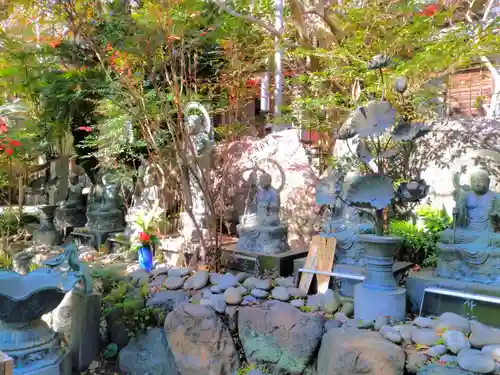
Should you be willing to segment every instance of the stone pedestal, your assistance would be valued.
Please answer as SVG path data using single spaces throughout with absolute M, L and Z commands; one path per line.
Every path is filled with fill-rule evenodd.
M 432 268 L 428 268 L 417 272 L 412 272 L 408 278 L 406 284 L 409 306 L 409 311 L 418 314 L 423 300 L 425 288 L 437 288 L 455 291 L 460 293 L 471 294 L 476 294 L 484 296 L 500 297 L 500 285 L 496 284 L 491 284 L 477 283 L 460 280 L 443 278 L 436 275 L 436 270 Z M 460 315 L 474 318 L 485 324 L 495 326 L 500 328 L 500 321 L 498 317 L 500 313 L 500 305 L 483 302 L 476 300 L 469 301 L 465 298 L 455 297 L 436 294 L 426 294 L 425 301 L 423 308 L 423 314 L 438 316 L 445 312 L 454 312 Z
M 72 296 L 72 309 L 71 328 L 70 343 L 69 347 L 72 358 L 72 366 L 75 371 L 81 372 L 85 371 L 93 360 L 98 360 L 100 352 L 100 318 L 101 298 L 101 294 L 85 295 L 81 292 L 73 291 Z
M 238 246 L 238 250 L 242 251 L 263 253 L 264 254 L 277 254 L 289 250 L 289 247 L 287 243 L 287 235 L 288 231 L 286 226 L 282 225 L 272 226 L 261 226 L 257 225 L 253 226 L 245 226 L 239 225 L 237 228 L 239 235 Z
M 255 252 L 241 251 L 237 249 L 237 244 L 235 243 L 221 246 L 221 265 L 228 269 L 241 272 L 245 272 L 259 276 L 272 275 L 286 277 L 293 275 L 294 260 L 301 258 L 307 255 L 308 250 L 298 251 L 287 251 L 276 254 L 271 254 Z
M 1 330 L 1 335 L 0 350 L 14 359 L 14 375 L 71 375 L 71 360 L 66 349 L 62 345 L 56 333 L 42 320 L 38 319 L 26 325 L 22 324 L 8 324 L 2 323 Z
M 61 237 L 54 224 L 55 211 L 58 206 L 47 205 L 40 207 L 40 225 L 39 229 L 35 231 L 34 236 L 34 242 L 37 243 L 54 246 L 55 245 L 59 245 L 61 242 Z
M 396 320 L 404 320 L 406 315 L 406 290 L 397 286 L 396 282 L 393 275 L 393 255 L 400 245 L 403 239 L 396 237 L 385 237 L 373 235 L 359 235 L 360 240 L 364 245 L 366 250 L 365 257 L 367 264 L 367 273 L 363 282 L 355 286 L 354 291 L 354 299 L 355 319 L 374 320 L 380 315 L 389 316 Z

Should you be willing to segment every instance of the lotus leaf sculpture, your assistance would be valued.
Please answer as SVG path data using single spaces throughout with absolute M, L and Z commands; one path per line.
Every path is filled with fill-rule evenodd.
M 80 277 L 77 273 L 71 272 L 61 272 L 44 268 L 40 268 L 25 275 L 21 275 L 15 272 L 9 271 L 0 271 L 0 321 L 9 324 L 16 324 L 27 323 L 41 318 L 41 316 L 55 309 L 60 303 L 64 297 L 79 281 Z

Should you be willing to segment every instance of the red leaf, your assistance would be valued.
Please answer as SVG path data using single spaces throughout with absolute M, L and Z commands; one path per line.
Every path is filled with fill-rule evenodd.
M 419 15 L 424 16 L 431 17 L 435 15 L 439 10 L 439 8 L 438 4 L 428 4 L 430 5 L 426 5 L 419 13 Z
M 14 150 L 11 148 L 7 148 L 5 151 L 6 154 L 11 155 L 12 155 Z

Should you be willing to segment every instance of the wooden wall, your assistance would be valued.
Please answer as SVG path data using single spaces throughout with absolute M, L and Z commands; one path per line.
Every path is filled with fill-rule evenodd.
M 481 105 L 484 103 L 490 103 L 493 86 L 492 78 L 487 68 L 479 66 L 458 72 L 449 78 L 449 87 L 447 93 L 447 99 L 449 114 L 453 116 L 470 117 L 477 117 L 484 116 L 485 112 Z

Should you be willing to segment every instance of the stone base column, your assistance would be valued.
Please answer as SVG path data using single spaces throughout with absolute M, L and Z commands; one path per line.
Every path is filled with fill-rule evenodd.
M 100 352 L 100 317 L 101 295 L 97 293 L 90 295 L 85 295 L 81 292 L 74 290 L 72 294 L 72 310 L 71 327 L 70 344 L 69 346 L 72 359 L 72 365 L 73 369 L 79 372 L 85 371 L 93 360 L 98 360 Z

